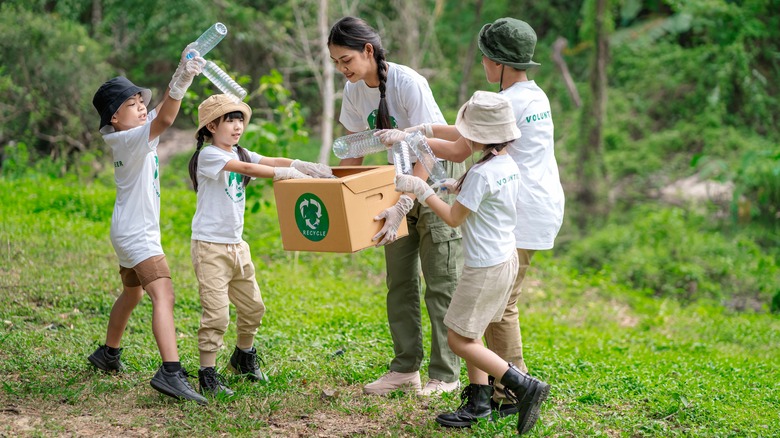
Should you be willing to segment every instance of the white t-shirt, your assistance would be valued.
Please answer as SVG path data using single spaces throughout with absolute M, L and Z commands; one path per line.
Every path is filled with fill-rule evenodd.
M 143 125 L 129 130 L 104 133 L 110 130 L 104 130 L 103 138 L 112 149 L 116 190 L 116 199 L 111 224 L 110 237 L 121 266 L 131 268 L 151 257 L 164 254 L 161 244 L 160 225 L 160 195 L 159 162 L 156 150 L 159 143 L 159 137 L 149 141 L 151 125 L 156 115 L 156 109 L 147 113 L 147 122 Z
M 516 207 L 521 181 L 518 167 L 509 154 L 499 155 L 484 163 L 473 166 L 469 171 L 456 201 L 471 211 L 461 226 L 463 241 L 465 267 L 485 267 L 494 266 L 507 260 L 516 252 L 513 231 L 517 223 Z
M 245 197 L 245 188 L 242 183 L 243 175 L 224 170 L 225 165 L 232 160 L 240 160 L 235 147 L 231 153 L 215 146 L 209 145 L 202 148 L 199 154 L 197 175 L 198 187 L 196 212 L 192 221 L 192 239 L 214 243 L 231 244 L 241 243 L 244 223 Z M 251 163 L 259 163 L 263 157 L 257 153 L 247 150 Z
M 516 82 L 501 93 L 511 100 L 517 120 L 517 125 L 523 135 L 509 147 L 509 153 L 518 165 L 521 179 L 521 188 L 517 204 L 518 221 L 515 230 L 516 248 L 539 250 L 551 249 L 563 221 L 564 207 L 564 195 L 560 180 L 557 163 L 554 153 L 554 128 L 549 100 L 543 90 L 533 81 Z
M 426 79 L 411 68 L 388 61 L 388 68 L 386 84 L 386 100 L 391 119 L 392 127 L 399 129 L 403 129 L 424 123 L 439 124 L 447 124 L 433 96 Z M 376 118 L 380 97 L 379 88 L 371 88 L 362 80 L 355 83 L 347 81 L 344 88 L 339 122 L 349 131 L 358 132 L 376 128 Z M 388 161 L 392 163 L 392 153 L 388 151 Z M 416 161 L 416 157 L 412 157 L 412 161 Z

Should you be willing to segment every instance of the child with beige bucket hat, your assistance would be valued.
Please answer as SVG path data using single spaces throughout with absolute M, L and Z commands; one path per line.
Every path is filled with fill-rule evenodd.
M 197 148 L 189 164 L 190 177 L 197 194 L 197 207 L 192 223 L 191 257 L 198 281 L 202 313 L 198 335 L 198 345 L 200 353 L 200 368 L 198 372 L 201 394 L 212 396 L 229 396 L 234 394 L 216 370 L 217 353 L 223 345 L 223 338 L 229 323 L 229 303 L 236 306 L 236 346 L 229 360 L 229 368 L 252 381 L 267 381 L 268 377 L 260 370 L 254 338 L 265 311 L 248 244 L 242 238 L 244 219 L 246 186 L 252 178 L 271 178 L 275 180 L 305 178 L 325 178 L 333 176 L 331 170 L 327 165 L 279 157 L 266 157 L 240 147 L 238 143 L 253 114 L 248 105 L 229 95 L 217 94 L 206 98 L 198 108 Z

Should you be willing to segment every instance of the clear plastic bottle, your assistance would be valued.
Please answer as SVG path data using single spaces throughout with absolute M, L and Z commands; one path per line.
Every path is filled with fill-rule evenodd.
M 246 97 L 247 91 L 234 81 L 230 76 L 211 61 L 207 61 L 206 65 L 203 68 L 202 73 L 218 88 L 225 94 L 230 94 L 237 97 L 241 101 Z
M 227 28 L 222 22 L 217 22 L 199 36 L 195 43 L 197 44 L 193 49 L 197 51 L 197 53 L 189 52 L 186 58 L 191 59 L 197 55 L 202 57 L 217 45 L 227 34 Z
M 341 159 L 363 157 L 378 152 L 386 151 L 387 147 L 373 134 L 378 131 L 375 129 L 360 132 L 340 137 L 334 140 L 332 147 L 335 155 Z
M 421 162 L 429 175 L 430 179 L 437 183 L 442 181 L 448 178 L 446 171 L 439 159 L 435 156 L 427 142 L 425 137 L 421 132 L 416 132 L 407 136 L 410 148 L 417 158 L 417 161 Z
M 411 158 L 410 145 L 405 141 L 394 143 L 392 149 L 395 171 L 396 175 L 411 175 L 413 172 L 413 164 Z

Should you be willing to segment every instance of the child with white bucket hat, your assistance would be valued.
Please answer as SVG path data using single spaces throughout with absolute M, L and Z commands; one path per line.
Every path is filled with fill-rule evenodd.
M 470 383 L 463 391 L 463 403 L 456 412 L 439 414 L 435 421 L 447 427 L 468 427 L 480 418 L 490 419 L 493 386 L 489 384 L 488 375 L 494 376 L 508 390 L 520 414 L 517 430 L 523 433 L 532 427 L 538 416 L 540 406 L 549 393 L 549 385 L 525 374 L 483 345 L 482 338 L 489 324 L 502 319 L 518 270 L 518 260 L 513 232 L 517 221 L 516 204 L 521 187 L 520 170 L 506 148 L 521 136 L 510 100 L 497 93 L 478 91 L 459 110 L 455 127 L 473 150 L 482 150 L 482 157 L 450 188 L 459 194 L 452 206 L 441 200 L 423 180 L 411 175 L 396 176 L 396 190 L 413 193 L 451 227 L 461 226 L 465 257 L 463 272 L 444 320 L 448 330 L 448 343 L 453 352 L 466 361 Z

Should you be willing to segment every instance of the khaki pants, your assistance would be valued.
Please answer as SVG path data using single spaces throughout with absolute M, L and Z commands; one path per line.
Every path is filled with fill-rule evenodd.
M 521 291 L 523 282 L 535 251 L 535 250 L 517 249 L 519 269 L 518 270 L 506 308 L 500 321 L 489 324 L 484 336 L 487 347 L 503 359 L 516 365 L 522 372 L 527 373 L 528 369 L 523 359 L 521 334 L 517 304 Z M 496 376 L 494 400 L 503 402 L 507 399 L 499 382 L 501 376 Z
M 389 370 L 407 373 L 419 370 L 424 356 L 422 333 L 420 270 L 425 280 L 424 298 L 431 325 L 431 348 L 428 374 L 430 378 L 450 382 L 458 380 L 460 373 L 460 358 L 450 350 L 447 340 L 447 328 L 444 324 L 444 317 L 458 282 L 463 263 L 461 230 L 451 228 L 429 208 L 416 202 L 406 217 L 410 235 L 385 246 L 385 253 L 387 273 L 387 313 L 395 354 Z M 457 177 L 463 173 L 463 163 L 444 162 L 450 177 Z M 449 195 L 445 200 L 451 204 L 455 196 Z
M 199 284 L 199 292 L 202 310 L 198 339 L 201 366 L 215 367 L 217 351 L 223 346 L 223 338 L 229 323 L 229 302 L 236 306 L 237 347 L 245 349 L 252 348 L 255 335 L 264 315 L 265 308 L 255 276 L 255 271 L 248 245 L 245 241 L 238 244 L 223 244 L 192 240 L 191 255 L 194 268 Z

